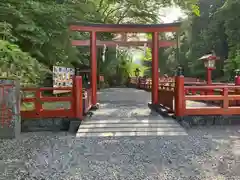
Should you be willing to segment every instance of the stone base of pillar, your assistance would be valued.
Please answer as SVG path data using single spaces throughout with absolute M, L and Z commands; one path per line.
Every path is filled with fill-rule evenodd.
M 0 129 L 0 139 L 11 139 L 19 137 L 21 132 L 21 116 L 20 115 L 13 117 L 13 119 L 9 122 L 4 122 L 6 123 L 1 122 Z
M 81 120 L 74 118 L 40 118 L 36 119 L 22 119 L 21 126 L 21 131 L 24 132 L 31 132 L 48 131 L 52 131 L 56 132 L 63 131 L 68 131 L 69 129 L 69 127 L 72 121 L 77 121 L 81 122 Z
M 70 123 L 69 127 L 68 132 L 73 134 L 77 133 L 77 132 L 79 128 L 79 126 L 80 126 L 82 121 L 80 120 L 72 120 L 74 121 L 70 121 Z

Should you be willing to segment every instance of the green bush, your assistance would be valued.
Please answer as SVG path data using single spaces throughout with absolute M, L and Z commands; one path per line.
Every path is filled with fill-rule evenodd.
M 47 72 L 47 69 L 42 65 L 35 59 L 30 56 L 29 54 L 24 52 L 16 45 L 4 40 L 0 40 L 0 71 L 2 78 L 6 77 L 10 78 L 19 79 L 21 83 L 21 85 L 25 85 L 26 86 L 31 84 L 35 84 L 41 81 L 44 76 L 44 72 Z

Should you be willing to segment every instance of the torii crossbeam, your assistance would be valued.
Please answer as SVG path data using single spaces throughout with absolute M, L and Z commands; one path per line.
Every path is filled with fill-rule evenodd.
M 97 40 L 96 43 L 97 46 L 102 46 L 106 45 L 108 47 L 116 47 L 117 45 L 120 46 L 128 46 L 126 47 L 133 46 L 144 46 L 146 44 L 147 47 L 152 47 L 152 41 L 103 41 Z M 72 40 L 72 45 L 75 46 L 90 46 L 90 40 Z M 159 41 L 159 48 L 165 47 L 169 47 L 177 45 L 175 41 Z
M 70 30 L 75 31 L 86 32 L 90 32 L 90 42 L 86 41 L 73 41 L 72 44 L 75 45 L 87 46 L 90 45 L 91 63 L 91 77 L 92 99 L 92 106 L 93 108 L 97 107 L 97 46 L 107 45 L 112 46 L 116 46 L 117 43 L 119 46 L 125 45 L 131 46 L 131 41 L 122 42 L 122 44 L 118 42 L 105 42 L 97 41 L 96 32 L 113 32 L 111 33 L 130 32 L 152 33 L 152 42 L 147 43 L 152 49 L 152 104 L 157 105 L 158 103 L 158 93 L 159 77 L 158 73 L 159 47 L 167 47 L 166 42 L 159 41 L 159 32 L 177 32 L 180 27 L 181 23 L 156 24 L 99 24 L 95 24 L 81 23 L 75 22 L 70 24 Z

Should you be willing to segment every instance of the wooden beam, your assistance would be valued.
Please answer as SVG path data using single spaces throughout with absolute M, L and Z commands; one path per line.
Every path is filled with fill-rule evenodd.
M 94 24 L 78 22 L 71 23 L 70 30 L 74 31 L 89 32 L 93 31 L 98 32 L 176 32 L 180 27 L 181 23 L 179 22 L 174 23 L 158 24 Z
M 151 41 L 103 41 L 97 40 L 97 46 L 102 46 L 106 45 L 108 47 L 116 47 L 117 45 L 122 46 L 128 46 L 126 47 L 133 46 L 144 46 L 144 44 L 147 44 L 147 47 L 151 47 L 152 43 Z M 88 40 L 72 40 L 72 45 L 75 46 L 88 46 L 90 45 L 90 41 Z M 159 43 L 159 47 L 169 47 L 177 45 L 175 41 L 164 41 L 160 40 Z

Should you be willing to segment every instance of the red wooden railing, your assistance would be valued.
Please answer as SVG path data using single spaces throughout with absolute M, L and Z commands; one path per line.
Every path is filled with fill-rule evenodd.
M 138 87 L 142 89 L 146 89 L 147 90 L 152 88 L 152 80 L 151 78 L 147 78 L 139 77 L 141 78 L 132 77 L 130 80 L 130 84 L 134 84 L 138 86 Z M 201 79 L 189 77 L 185 77 L 185 84 L 194 85 L 196 84 L 203 85 L 207 83 L 204 81 L 199 80 Z M 170 83 L 175 82 L 175 77 L 159 77 L 159 84 L 166 83 Z
M 159 83 L 158 98 L 158 105 L 159 103 L 162 107 L 163 106 L 168 109 L 169 112 L 174 112 L 174 103 L 175 93 L 174 89 L 175 85 L 175 82 L 170 82 L 166 83 L 166 82 L 164 83 Z
M 189 95 L 183 94 L 184 98 L 184 102 L 182 108 L 183 113 L 184 111 L 184 115 L 236 115 L 240 114 L 240 107 L 238 106 L 238 102 L 240 99 L 240 95 L 236 93 L 240 88 L 240 86 L 220 85 L 222 86 L 219 85 L 215 86 L 198 86 L 184 87 L 184 90 L 188 90 L 193 89 L 197 91 L 202 92 L 201 95 Z M 217 102 L 212 106 L 194 107 L 186 106 L 186 102 L 187 100 L 196 101 L 203 101 L 208 102 L 206 101 Z M 205 92 L 210 90 L 213 91 L 217 90 L 221 94 L 215 94 L 205 95 Z M 218 105 L 220 106 L 215 106 Z
M 175 116 L 182 117 L 180 116 L 197 115 L 240 115 L 240 89 L 239 82 L 236 81 L 235 86 L 234 84 L 214 83 L 207 85 L 206 83 L 197 81 L 193 83 L 193 78 L 186 78 L 183 76 L 176 76 L 174 80 L 167 81 L 170 79 L 163 81 L 164 80 L 159 81 L 159 89 L 158 104 L 163 106 L 170 112 L 174 112 Z M 138 87 L 142 89 L 151 90 L 151 80 L 147 79 L 140 79 L 136 85 Z M 187 106 L 187 101 L 196 101 L 205 102 L 206 104 L 202 106 Z
M 58 88 L 53 87 L 35 88 L 22 88 L 22 90 L 23 94 L 31 92 L 34 94 L 34 97 L 22 97 L 22 103 L 32 103 L 34 104 L 34 108 L 30 110 L 22 110 L 21 113 L 22 118 L 47 118 L 60 117 L 77 118 L 82 120 L 83 116 L 83 106 L 82 81 L 82 77 L 80 76 L 76 76 L 73 81 L 74 81 L 72 89 L 71 87 L 62 88 L 64 87 Z M 43 93 L 45 91 L 52 91 L 54 90 L 67 90 L 71 92 L 70 96 L 64 97 L 54 97 L 44 96 Z M 69 108 L 63 107 L 52 109 L 46 109 L 43 107 L 45 103 L 49 102 L 69 102 L 70 106 Z

